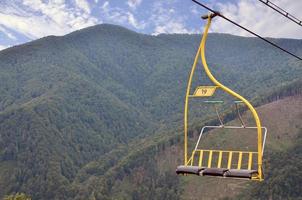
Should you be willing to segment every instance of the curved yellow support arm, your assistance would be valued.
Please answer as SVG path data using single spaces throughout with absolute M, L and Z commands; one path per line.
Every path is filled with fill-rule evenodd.
M 262 169 L 262 132 L 261 123 L 258 115 L 255 109 L 251 104 L 250 102 L 240 95 L 222 84 L 214 77 L 209 68 L 206 61 L 205 54 L 205 50 L 206 40 L 208 35 L 208 31 L 211 24 L 212 17 L 213 16 L 209 15 L 202 39 L 198 50 L 194 61 L 188 82 L 185 101 L 184 118 L 184 154 L 185 160 L 184 158 L 185 163 L 183 164 L 188 165 L 187 146 L 188 124 L 188 107 L 190 91 L 193 76 L 195 71 L 199 56 L 201 57 L 201 60 L 205 71 L 207 75 L 213 83 L 216 86 L 220 88 L 226 92 L 242 101 L 249 109 L 251 112 L 254 118 L 257 128 L 258 142 L 257 146 L 258 150 L 258 168 L 259 180 L 263 180 Z

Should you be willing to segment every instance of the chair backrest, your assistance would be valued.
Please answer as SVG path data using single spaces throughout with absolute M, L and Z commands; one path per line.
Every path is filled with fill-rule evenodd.
M 216 150 L 209 150 L 197 149 L 192 152 L 192 155 L 187 164 L 187 165 L 211 168 L 217 168 L 238 169 L 238 170 L 243 169 L 251 170 L 253 169 L 257 170 L 257 166 L 256 164 L 258 153 L 259 152 L 245 151 L 238 151 Z

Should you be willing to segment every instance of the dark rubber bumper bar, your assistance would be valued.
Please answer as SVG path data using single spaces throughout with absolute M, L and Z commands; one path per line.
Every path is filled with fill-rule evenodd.
M 201 175 L 206 176 L 224 176 L 224 173 L 228 171 L 228 169 L 224 168 L 206 168 L 202 171 Z
M 258 171 L 256 170 L 249 170 L 243 169 L 239 170 L 235 169 L 219 168 L 209 168 L 194 166 L 186 166 L 182 165 L 177 167 L 176 172 L 178 174 L 192 174 L 200 176 L 218 176 L 223 177 L 242 178 L 252 179 L 253 175 L 258 173 Z
M 251 179 L 253 174 L 257 174 L 259 172 L 255 170 L 245 170 L 243 169 L 239 170 L 235 169 L 231 169 L 229 170 L 225 173 L 225 177 L 229 177 L 242 178 L 249 178 Z
M 182 166 L 178 166 L 176 170 L 176 173 L 179 174 L 192 174 L 199 175 L 200 171 L 202 171 L 204 168 L 196 166 L 188 166 L 180 165 Z

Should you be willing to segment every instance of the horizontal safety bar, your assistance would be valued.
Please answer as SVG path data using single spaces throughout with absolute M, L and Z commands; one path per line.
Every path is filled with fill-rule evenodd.
M 208 100 L 206 101 L 202 101 L 205 103 L 224 103 L 224 101 L 216 100 L 214 100 L 210 101 L 212 100 Z
M 223 103 L 226 101 L 220 100 L 206 100 L 202 102 L 206 103 Z M 187 96 L 190 98 L 204 98 L 204 96 L 197 96 L 193 94 Z M 242 101 L 237 100 L 233 101 L 235 104 L 239 104 L 244 102 Z

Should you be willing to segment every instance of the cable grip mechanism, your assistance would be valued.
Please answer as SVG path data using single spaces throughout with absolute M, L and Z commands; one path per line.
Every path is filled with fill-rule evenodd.
M 214 13 L 210 13 L 206 15 L 201 16 L 201 18 L 205 20 L 209 18 L 210 16 L 211 19 L 217 16 L 218 16 L 222 15 L 217 11 L 214 11 Z

